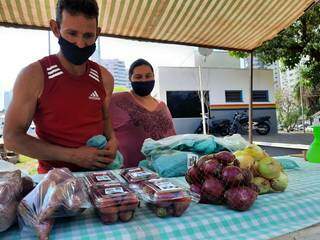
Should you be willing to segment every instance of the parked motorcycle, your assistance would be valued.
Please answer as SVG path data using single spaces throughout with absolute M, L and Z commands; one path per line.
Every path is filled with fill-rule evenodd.
M 206 114 L 206 128 L 208 133 L 210 134 L 223 136 L 227 136 L 229 133 L 230 120 L 226 119 L 224 119 L 214 120 L 210 121 L 211 119 L 208 118 Z M 203 125 L 201 120 L 200 123 L 194 133 L 198 134 L 202 134 L 203 132 Z M 209 126 L 208 121 L 210 124 Z
M 230 126 L 229 133 L 231 135 L 236 133 L 247 134 L 249 129 L 249 122 L 248 124 L 249 119 L 247 115 L 248 114 L 236 112 L 234 116 Z M 258 134 L 263 135 L 267 135 L 270 131 L 270 116 L 265 116 L 261 117 L 253 118 L 252 129 L 256 131 Z

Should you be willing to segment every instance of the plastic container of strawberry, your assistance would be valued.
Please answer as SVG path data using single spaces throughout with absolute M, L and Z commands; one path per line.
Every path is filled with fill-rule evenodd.
M 157 179 L 153 179 L 145 181 L 140 184 L 140 195 L 150 209 L 153 210 L 158 217 L 166 217 L 171 216 L 180 217 L 188 208 L 190 204 L 191 200 L 191 196 L 181 187 L 180 187 L 166 179 L 161 178 Z
M 159 178 L 158 174 L 154 172 L 147 170 L 144 169 L 140 167 L 135 167 L 131 168 L 122 169 L 119 174 L 130 184 L 137 184 L 143 181 L 151 179 Z
M 128 222 L 134 217 L 134 213 L 139 204 L 139 200 L 135 193 L 122 183 L 109 183 L 105 184 L 94 185 L 90 187 L 90 198 L 92 203 L 102 222 L 106 224 L 111 224 L 116 222 L 119 220 L 123 222 Z
M 108 183 L 119 182 L 119 181 L 114 174 L 110 171 L 104 171 L 102 172 L 92 173 L 84 177 L 84 180 L 87 186 L 90 187 L 94 185 L 106 184 Z

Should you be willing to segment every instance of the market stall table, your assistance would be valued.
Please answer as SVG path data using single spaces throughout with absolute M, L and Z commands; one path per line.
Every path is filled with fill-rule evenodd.
M 320 166 L 306 162 L 298 158 L 294 158 L 302 168 L 287 170 L 289 178 L 289 185 L 287 189 L 284 193 L 277 193 L 264 195 L 260 195 L 255 203 L 249 211 L 243 212 L 239 212 L 225 208 L 227 206 L 207 205 L 192 203 L 190 207 L 182 217 L 160 218 L 156 217 L 153 212 L 145 207 L 139 208 L 136 212 L 135 217 L 131 222 L 125 223 L 118 223 L 111 225 L 103 225 L 92 209 L 88 209 L 81 215 L 77 217 L 57 220 L 50 234 L 50 239 L 146 239 L 228 239 L 232 240 L 237 239 L 268 239 L 291 233 L 311 226 L 320 223 Z M 0 239 L 20 239 L 20 232 L 17 225 L 5 232 L 0 234 Z M 181 177 L 173 180 L 186 185 L 185 178 Z M 24 239 L 28 239 L 24 235 Z

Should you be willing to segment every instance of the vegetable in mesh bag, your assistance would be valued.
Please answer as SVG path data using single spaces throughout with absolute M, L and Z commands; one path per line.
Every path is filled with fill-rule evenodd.
M 0 233 L 6 230 L 15 222 L 16 218 L 16 212 L 18 204 L 18 201 L 21 195 L 22 187 L 21 172 L 18 170 L 11 172 L 0 172 Z
M 24 198 L 19 205 L 18 210 L 18 220 L 23 232 L 33 232 L 41 239 L 47 239 L 51 230 L 55 218 L 62 217 L 74 216 L 85 210 L 85 208 L 89 207 L 88 197 L 81 179 L 74 177 L 69 169 L 64 168 L 60 169 L 54 169 L 48 172 L 48 173 L 41 182 L 37 185 L 35 189 Z

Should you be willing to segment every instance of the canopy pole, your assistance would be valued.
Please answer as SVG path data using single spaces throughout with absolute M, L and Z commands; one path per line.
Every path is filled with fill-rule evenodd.
M 303 129 L 304 133 L 306 133 L 305 124 L 304 112 L 303 97 L 303 91 L 302 86 L 303 88 L 302 83 L 300 78 L 300 85 L 299 83 L 300 93 L 300 97 L 301 111 L 302 119 Z
M 49 57 L 51 54 L 51 45 L 50 32 L 52 30 L 48 30 L 48 51 Z
M 252 97 L 253 93 L 253 51 L 250 52 L 251 57 L 250 62 L 250 81 L 249 98 L 249 120 L 248 124 L 249 136 L 249 143 L 252 144 L 253 142 L 252 128 L 253 110 L 253 101 Z
M 201 106 L 202 116 L 203 133 L 203 134 L 207 134 L 206 125 L 206 120 L 204 104 L 204 97 L 202 83 L 202 76 L 201 63 L 200 63 L 198 68 L 199 72 L 199 85 Z M 206 56 L 204 59 L 204 63 L 206 60 Z

